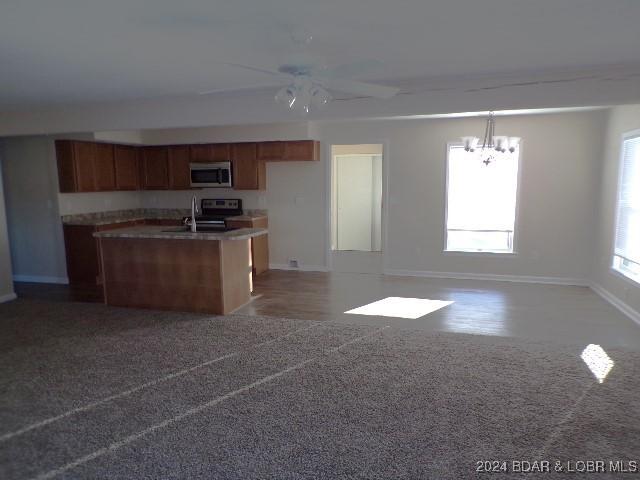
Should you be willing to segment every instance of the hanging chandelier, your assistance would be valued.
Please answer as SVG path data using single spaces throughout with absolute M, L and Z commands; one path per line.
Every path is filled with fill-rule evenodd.
M 507 153 L 514 153 L 518 147 L 520 141 L 520 137 L 499 136 L 495 135 L 495 118 L 493 112 L 489 112 L 486 123 L 483 141 L 479 153 L 480 160 L 487 166 L 492 162 L 496 160 L 499 155 L 503 155 Z M 472 136 L 466 136 L 462 138 L 465 151 L 470 152 L 475 152 L 478 147 L 480 138 Z

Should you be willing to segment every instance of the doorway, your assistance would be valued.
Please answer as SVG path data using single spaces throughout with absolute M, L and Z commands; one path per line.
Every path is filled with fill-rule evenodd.
M 332 266 L 334 271 L 369 273 L 380 273 L 382 269 L 382 242 L 383 176 L 383 144 L 358 144 L 356 145 L 333 145 L 331 153 L 331 244 Z

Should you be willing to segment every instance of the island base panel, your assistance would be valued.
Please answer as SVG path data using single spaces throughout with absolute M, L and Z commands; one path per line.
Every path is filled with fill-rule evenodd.
M 105 303 L 109 305 L 222 314 L 228 313 L 248 302 L 250 298 L 250 286 L 248 276 L 250 269 L 249 240 L 206 241 L 165 239 L 107 238 L 100 238 L 104 280 Z

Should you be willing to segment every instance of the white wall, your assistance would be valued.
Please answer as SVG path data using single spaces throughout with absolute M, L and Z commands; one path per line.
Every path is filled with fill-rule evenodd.
M 483 119 L 390 120 L 319 123 L 313 127 L 324 143 L 325 150 L 331 144 L 383 142 L 387 148 L 389 171 L 388 234 L 384 262 L 385 270 L 412 272 L 435 272 L 550 277 L 587 282 L 593 248 L 593 233 L 596 227 L 597 190 L 602 134 L 607 119 L 604 111 L 591 112 L 501 117 L 497 119 L 497 133 L 522 137 L 521 182 L 519 196 L 518 255 L 505 258 L 475 255 L 443 254 L 445 195 L 445 155 L 447 142 L 456 141 L 463 135 L 480 135 L 484 127 Z
M 602 136 L 608 114 L 603 111 L 588 112 L 502 117 L 497 118 L 497 132 L 522 137 L 522 181 L 519 201 L 518 256 L 506 258 L 450 255 L 442 253 L 445 192 L 445 149 L 447 143 L 467 134 L 480 134 L 484 127 L 484 119 L 372 120 L 276 124 L 260 126 L 143 131 L 140 138 L 146 143 L 175 143 L 313 138 L 322 140 L 322 162 L 270 162 L 267 167 L 267 190 L 263 192 L 238 192 L 226 189 L 209 189 L 196 192 L 199 197 L 240 197 L 246 208 L 265 208 L 269 210 L 271 264 L 286 265 L 289 259 L 297 259 L 302 268 L 319 269 L 326 267 L 329 236 L 327 227 L 330 223 L 327 194 L 329 151 L 330 144 L 385 143 L 389 173 L 388 233 L 384 251 L 384 266 L 388 271 L 443 272 L 549 277 L 585 281 L 590 272 L 594 248 L 593 233 L 597 228 L 598 195 Z M 59 214 L 141 207 L 188 207 L 192 191 L 172 192 L 58 194 Z M 47 157 L 50 166 L 54 164 L 51 142 L 48 154 L 27 155 L 27 162 L 39 162 L 32 157 Z
M 7 218 L 14 277 L 18 280 L 29 281 L 65 282 L 67 277 L 63 235 L 60 215 L 134 208 L 142 206 L 139 192 L 116 192 L 59 194 L 54 137 L 44 136 L 5 138 L 1 142 Z M 93 139 L 93 134 L 73 134 L 74 139 Z
M 72 193 L 58 193 L 59 215 L 79 214 L 105 211 L 112 210 L 122 210 L 139 208 L 143 205 L 140 193 L 136 191 L 123 191 L 121 192 Z
M 601 183 L 600 213 L 597 228 L 597 250 L 594 258 L 593 281 L 607 292 L 626 304 L 637 312 L 640 312 L 640 286 L 616 273 L 611 269 L 616 213 L 615 213 L 617 194 L 622 135 L 628 132 L 640 129 L 640 105 L 631 105 L 614 108 L 610 111 L 603 156 L 602 170 L 600 175 Z
M 435 272 L 550 277 L 587 283 L 594 246 L 593 233 L 596 228 L 597 194 L 603 132 L 606 127 L 607 111 L 501 117 L 497 118 L 497 132 L 522 137 L 521 185 L 519 198 L 518 255 L 506 258 L 443 254 L 446 142 L 456 141 L 463 135 L 481 135 L 485 121 L 479 118 L 414 120 L 373 120 L 318 122 L 264 126 L 166 130 L 142 133 L 144 141 L 151 143 L 175 143 L 303 138 L 304 133 L 322 141 L 322 162 L 267 163 L 267 192 L 239 192 L 223 189 L 211 189 L 198 192 L 199 197 L 217 196 L 242 198 L 246 208 L 265 208 L 269 210 L 271 264 L 286 265 L 289 259 L 297 259 L 303 268 L 324 268 L 327 263 L 327 247 L 331 240 L 327 228 L 330 224 L 326 167 L 330 160 L 330 144 L 383 143 L 388 150 L 389 179 L 388 234 L 383 266 L 389 271 Z M 193 192 L 142 192 L 142 204 L 146 207 L 187 207 Z
M 62 230 L 59 216 L 57 198 L 58 187 L 56 165 L 51 160 L 51 139 L 45 136 L 6 139 L 2 141 L 3 171 L 5 191 L 6 207 L 14 275 L 20 280 L 32 280 L 36 277 L 49 281 L 66 281 L 66 271 Z
M 0 303 L 11 300 L 15 298 L 15 294 L 13 286 L 12 270 L 12 266 L 5 208 L 3 182 L 0 180 Z M 0 162 L 4 163 L 1 149 L 0 151 Z M 0 171 L 0 178 L 2 176 Z

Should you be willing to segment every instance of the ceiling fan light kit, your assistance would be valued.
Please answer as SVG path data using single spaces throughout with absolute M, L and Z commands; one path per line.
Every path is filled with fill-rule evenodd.
M 496 159 L 496 154 L 514 153 L 518 148 L 520 141 L 520 137 L 512 137 L 500 135 L 495 135 L 495 117 L 493 112 L 489 112 L 486 122 L 484 135 L 482 144 L 480 148 L 480 159 L 487 166 Z M 479 137 L 471 136 L 463 136 L 462 139 L 465 151 L 472 153 L 477 149 L 480 141 Z
M 320 108 L 326 105 L 332 98 L 328 91 L 320 85 L 312 81 L 311 78 L 305 75 L 298 75 L 294 77 L 293 83 L 280 89 L 275 96 L 276 102 L 283 103 L 287 105 L 291 110 L 298 111 L 304 114 L 309 113 L 313 107 Z

